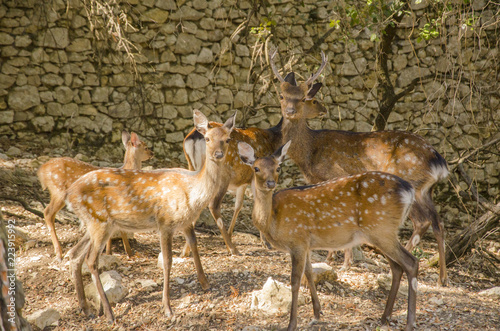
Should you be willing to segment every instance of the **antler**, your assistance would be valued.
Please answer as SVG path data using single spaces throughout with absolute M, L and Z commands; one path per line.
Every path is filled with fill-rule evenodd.
M 312 84 L 319 76 L 325 67 L 327 63 L 327 57 L 323 51 L 321 51 L 322 61 L 322 62 L 317 72 L 309 78 L 306 82 L 306 83 L 308 86 Z
M 276 66 L 274 62 L 275 55 L 277 54 L 277 49 L 276 49 L 271 56 L 270 60 L 270 64 L 273 71 L 276 76 L 281 83 L 285 82 L 284 78 L 280 75 Z

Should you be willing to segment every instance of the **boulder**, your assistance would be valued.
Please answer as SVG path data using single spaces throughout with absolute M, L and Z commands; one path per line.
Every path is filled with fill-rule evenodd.
M 105 292 L 107 297 L 110 304 L 117 303 L 122 299 L 128 294 L 128 290 L 123 286 L 122 281 L 122 277 L 115 270 L 100 273 L 100 278 Z M 85 287 L 86 296 L 96 307 L 100 307 L 100 298 L 96 287 L 93 281 Z
M 251 297 L 251 309 L 257 309 L 261 310 L 267 314 L 275 314 L 279 313 L 290 312 L 291 308 L 292 294 L 290 288 L 284 284 L 269 277 L 262 290 L 254 291 Z M 305 298 L 299 291 L 298 300 L 298 306 L 305 304 Z
M 60 319 L 60 315 L 58 311 L 52 308 L 47 308 L 45 309 L 36 311 L 36 312 L 28 316 L 27 317 L 28 322 L 33 325 L 43 330 L 44 328 L 49 326 L 55 323 Z

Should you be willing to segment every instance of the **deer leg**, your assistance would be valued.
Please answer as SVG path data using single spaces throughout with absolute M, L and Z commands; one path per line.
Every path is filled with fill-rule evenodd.
M 344 250 L 344 261 L 342 269 L 345 270 L 349 269 L 352 264 L 353 258 L 353 248 L 348 248 Z
M 68 255 L 70 259 L 70 270 L 77 295 L 78 300 L 80 308 L 86 316 L 93 318 L 94 317 L 91 313 L 86 299 L 85 294 L 82 276 L 82 271 L 81 269 L 86 256 L 90 248 L 90 243 L 88 234 L 86 234 L 73 248 Z
M 391 251 L 383 250 L 382 251 L 387 258 L 392 272 L 392 283 L 385 309 L 382 318 L 382 324 L 386 324 L 388 319 L 392 313 L 397 293 L 398 292 L 403 271 L 407 274 L 408 280 L 408 304 L 407 323 L 406 330 L 412 330 L 416 320 L 416 297 L 417 285 L 418 263 L 418 259 L 416 258 L 398 243 Z M 378 246 L 380 250 L 382 246 Z
M 241 255 L 237 249 L 233 243 L 224 226 L 224 224 L 220 210 L 221 206 L 222 200 L 227 190 L 227 186 L 220 188 L 215 198 L 211 201 L 209 205 L 209 209 L 222 235 L 228 250 L 232 255 Z
M 300 283 L 304 270 L 306 262 L 306 252 L 301 250 L 291 251 L 292 270 L 291 275 L 291 281 L 292 299 L 290 319 L 287 331 L 296 330 L 297 326 L 298 295 L 300 287 Z
M 99 230 L 96 237 L 92 238 L 89 252 L 86 259 L 87 263 L 100 298 L 100 308 L 102 308 L 106 317 L 110 323 L 113 323 L 115 319 L 112 310 L 111 306 L 105 292 L 99 275 L 100 273 L 98 267 L 99 260 L 99 256 L 105 245 L 111 235 L 112 231 L 109 231 L 109 224 L 104 224 Z
M 436 210 L 431 200 L 429 205 L 428 203 L 432 227 L 437 243 L 438 247 L 439 261 L 440 272 L 439 285 L 444 286 L 448 286 L 448 280 L 445 253 L 445 233 L 444 224 L 440 218 Z
M 180 255 L 180 257 L 186 258 L 190 256 L 191 251 L 189 243 L 188 244 L 187 240 Z M 195 223 L 194 221 L 192 226 L 194 230 Z
M 207 290 L 210 286 L 205 274 L 203 270 L 197 247 L 197 241 L 193 225 L 191 225 L 186 229 L 184 231 L 186 241 L 190 246 L 193 253 L 193 257 L 197 273 L 197 276 L 203 290 Z
M 234 208 L 234 211 L 230 226 L 228 232 L 230 238 L 231 238 L 233 233 L 236 221 L 237 218 L 243 206 L 245 191 L 247 185 L 242 185 L 237 188 L 236 193 L 236 200 Z
M 320 313 L 321 307 L 317 293 L 315 284 L 314 279 L 312 267 L 309 254 L 307 254 L 305 268 L 305 275 L 307 279 L 309 286 L 313 306 L 314 318 L 317 320 L 321 319 L 320 318 Z
M 124 248 L 128 256 L 128 257 L 132 257 L 134 254 L 131 248 L 128 238 L 127 233 L 122 231 L 121 233 L 121 237 Z
M 172 245 L 173 235 L 169 229 L 160 230 L 160 243 L 163 260 L 164 287 L 163 292 L 163 297 L 162 301 L 164 309 L 165 315 L 169 317 L 173 315 L 173 312 L 170 303 L 169 287 L 170 281 L 170 272 L 172 264 Z
M 422 237 L 432 223 L 433 231 L 437 242 L 438 248 L 440 272 L 439 283 L 442 286 L 448 286 L 448 280 L 445 256 L 445 246 L 444 237 L 445 231 L 443 222 L 441 221 L 430 196 L 427 196 L 423 198 L 417 199 L 412 207 L 410 217 L 413 222 L 414 227 L 414 231 L 409 241 L 406 246 L 406 249 L 411 252 L 416 245 L 418 244 Z
M 62 260 L 62 248 L 56 233 L 55 226 L 55 217 L 58 211 L 59 211 L 64 207 L 65 203 L 64 198 L 57 195 L 53 195 L 55 196 L 51 196 L 51 199 L 44 211 L 44 219 L 46 224 L 49 229 L 51 237 L 52 242 L 54 247 L 54 252 L 58 259 L 58 260 Z
M 112 238 L 110 237 L 111 238 L 107 241 L 106 246 L 106 255 L 112 255 Z

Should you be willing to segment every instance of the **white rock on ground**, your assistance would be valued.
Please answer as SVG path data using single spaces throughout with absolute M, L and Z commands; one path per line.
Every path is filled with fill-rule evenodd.
M 46 309 L 40 310 L 28 316 L 27 317 L 28 322 L 32 325 L 34 325 L 41 329 L 42 329 L 55 323 L 60 319 L 60 315 L 58 311 L 52 308 L 48 308 Z
M 173 261 L 172 262 L 173 264 L 182 263 L 188 261 L 189 261 L 190 258 L 173 257 Z M 158 258 L 157 266 L 161 269 L 163 270 L 163 257 L 161 252 L 160 251 Z
M 390 291 L 392 284 L 392 275 L 386 274 L 381 274 L 377 276 L 377 282 L 379 286 L 383 289 L 387 291 Z M 408 286 L 402 281 L 399 288 L 398 293 L 401 295 L 407 296 L 408 294 Z
M 251 301 L 251 309 L 259 309 L 268 314 L 273 314 L 286 312 L 290 312 L 291 306 L 292 295 L 290 287 L 289 287 L 284 284 L 269 277 L 264 285 L 262 290 L 252 292 Z M 305 304 L 305 298 L 299 291 L 298 302 L 298 306 Z
M 101 273 L 100 278 L 105 292 L 110 304 L 117 303 L 122 299 L 128 294 L 128 289 L 123 286 L 122 281 L 122 277 L 116 271 L 112 270 L 105 272 Z M 96 306 L 94 307 L 99 307 L 100 303 L 100 298 L 94 282 L 92 282 L 85 287 L 86 297 Z
M 500 298 L 500 287 L 492 287 L 494 288 L 487 289 L 479 292 L 478 294 L 484 296 L 488 296 Z
M 102 271 L 106 271 L 115 269 L 120 266 L 122 265 L 122 263 L 120 259 L 116 256 L 112 255 L 100 255 L 99 258 L 99 269 Z M 85 275 L 90 275 L 90 271 L 86 263 L 84 262 L 82 266 L 82 274 Z

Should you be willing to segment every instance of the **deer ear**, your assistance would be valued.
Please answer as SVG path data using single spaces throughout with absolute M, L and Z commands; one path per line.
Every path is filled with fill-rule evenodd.
M 255 157 L 254 150 L 250 145 L 244 142 L 239 142 L 238 145 L 239 156 L 243 162 L 244 163 L 250 166 L 252 166 L 254 163 L 256 159 Z
M 234 129 L 235 125 L 236 118 L 237 112 L 236 110 L 234 114 L 231 118 L 230 118 L 224 123 L 224 127 L 230 130 L 231 132 Z
M 294 72 L 290 72 L 289 75 L 288 73 L 284 79 L 285 81 L 286 82 L 293 86 L 297 86 L 297 81 L 296 81 Z
M 122 133 L 122 142 L 125 148 L 127 148 L 128 143 L 131 138 L 130 134 L 125 130 L 123 130 Z
M 286 155 L 291 144 L 291 140 L 289 140 L 286 144 L 279 148 L 273 155 L 278 161 L 280 164 L 283 161 Z
M 308 100 L 312 99 L 316 94 L 322 86 L 324 84 L 320 83 L 316 83 L 312 85 L 312 86 L 307 93 L 306 98 Z
M 199 110 L 195 109 L 193 113 L 193 114 L 194 123 L 196 130 L 204 136 L 207 132 L 209 123 L 207 117 L 202 113 Z
M 136 133 L 132 132 L 131 135 L 130 141 L 134 147 L 137 147 L 140 141 L 138 135 Z

